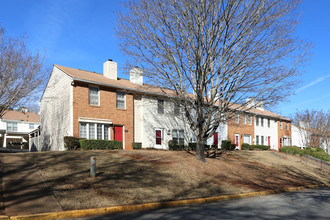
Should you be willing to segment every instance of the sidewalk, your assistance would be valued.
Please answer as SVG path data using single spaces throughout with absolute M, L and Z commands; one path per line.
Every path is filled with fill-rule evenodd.
M 4 165 L 3 185 L 5 214 L 8 216 L 33 214 L 40 213 L 62 211 L 62 209 L 55 198 L 47 188 L 38 171 L 34 166 L 32 162 L 29 163 L 26 159 L 23 153 L 17 153 L 13 154 L 1 154 Z

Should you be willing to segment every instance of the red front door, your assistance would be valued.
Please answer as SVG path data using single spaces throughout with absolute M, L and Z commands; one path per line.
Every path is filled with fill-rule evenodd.
M 283 145 L 283 141 L 281 137 L 280 140 L 280 149 Z
M 213 137 L 214 139 L 214 143 L 213 144 L 217 146 L 218 146 L 218 133 L 216 133 L 218 132 L 214 133 Z
M 156 134 L 156 145 L 162 145 L 162 131 L 160 130 L 155 130 Z
M 268 137 L 268 146 L 270 146 L 270 137 Z
M 121 141 L 123 144 L 123 126 L 114 126 L 114 140 L 119 141 Z
M 235 135 L 235 139 L 236 147 L 239 147 L 239 135 Z

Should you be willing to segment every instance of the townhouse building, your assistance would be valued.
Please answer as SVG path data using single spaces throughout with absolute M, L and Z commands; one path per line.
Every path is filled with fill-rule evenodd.
M 40 124 L 40 115 L 32 112 L 28 112 L 26 108 L 21 111 L 12 111 L 10 110 L 6 111 L 2 118 L 0 118 L 0 147 L 8 148 L 21 149 L 25 148 L 28 149 L 29 143 L 29 133 L 37 128 Z
M 158 87 L 143 83 L 143 70 L 134 67 L 130 72 L 130 80 L 117 78 L 117 63 L 109 60 L 103 64 L 103 74 L 56 65 L 55 64 L 41 100 L 41 136 L 42 142 L 40 150 L 64 150 L 64 136 L 73 136 L 91 139 L 118 140 L 123 142 L 124 149 L 132 149 L 132 142 L 140 142 L 144 148 L 168 149 L 168 142 L 175 139 L 180 144 L 186 144 L 196 141 L 193 133 L 185 119 L 182 109 L 167 96 L 163 95 L 162 90 Z M 231 140 L 239 149 L 242 143 L 271 145 L 274 150 L 280 146 L 278 140 L 283 136 L 290 137 L 289 133 L 277 127 L 280 120 L 290 123 L 290 120 L 260 108 L 260 107 L 238 112 L 236 117 L 219 126 L 213 137 L 207 140 L 207 144 L 221 146 L 221 140 Z

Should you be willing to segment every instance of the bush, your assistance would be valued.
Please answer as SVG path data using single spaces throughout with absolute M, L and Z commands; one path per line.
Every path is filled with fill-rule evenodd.
M 303 150 L 295 146 L 285 146 L 283 147 L 282 147 L 278 150 L 281 152 L 287 153 L 295 155 L 301 156 L 305 154 L 305 150 Z
M 80 149 L 80 143 L 79 141 L 84 139 L 85 138 L 81 138 L 70 136 L 64 136 L 64 147 L 68 150 L 75 150 Z
M 188 143 L 188 150 L 195 151 L 196 151 L 196 149 L 197 143 Z
M 83 139 L 85 140 L 80 140 L 80 145 L 83 150 L 90 150 L 103 149 L 107 149 L 111 150 L 116 149 L 123 149 L 123 147 L 122 142 L 113 140 L 91 140 Z
M 268 150 L 270 149 L 270 146 L 266 145 L 250 145 L 254 147 L 254 149 Z
M 231 141 L 229 140 L 224 140 L 223 139 L 221 148 L 226 150 L 230 149 Z
M 132 148 L 135 149 L 141 149 L 142 147 L 142 143 L 138 142 L 133 142 L 132 144 Z
M 244 143 L 241 145 L 241 149 L 244 150 L 248 150 L 250 146 L 250 145 L 246 143 Z
M 236 144 L 230 144 L 230 148 L 227 150 L 235 150 L 236 148 Z

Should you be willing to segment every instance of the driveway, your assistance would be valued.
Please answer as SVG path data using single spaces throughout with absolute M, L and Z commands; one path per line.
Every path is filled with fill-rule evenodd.
M 326 187 L 324 188 L 279 194 L 231 201 L 224 201 L 216 203 L 190 206 L 165 209 L 154 210 L 132 213 L 126 213 L 101 217 L 87 218 L 83 219 L 138 219 L 142 220 L 153 219 L 211 219 L 329 219 L 330 215 L 330 187 Z

